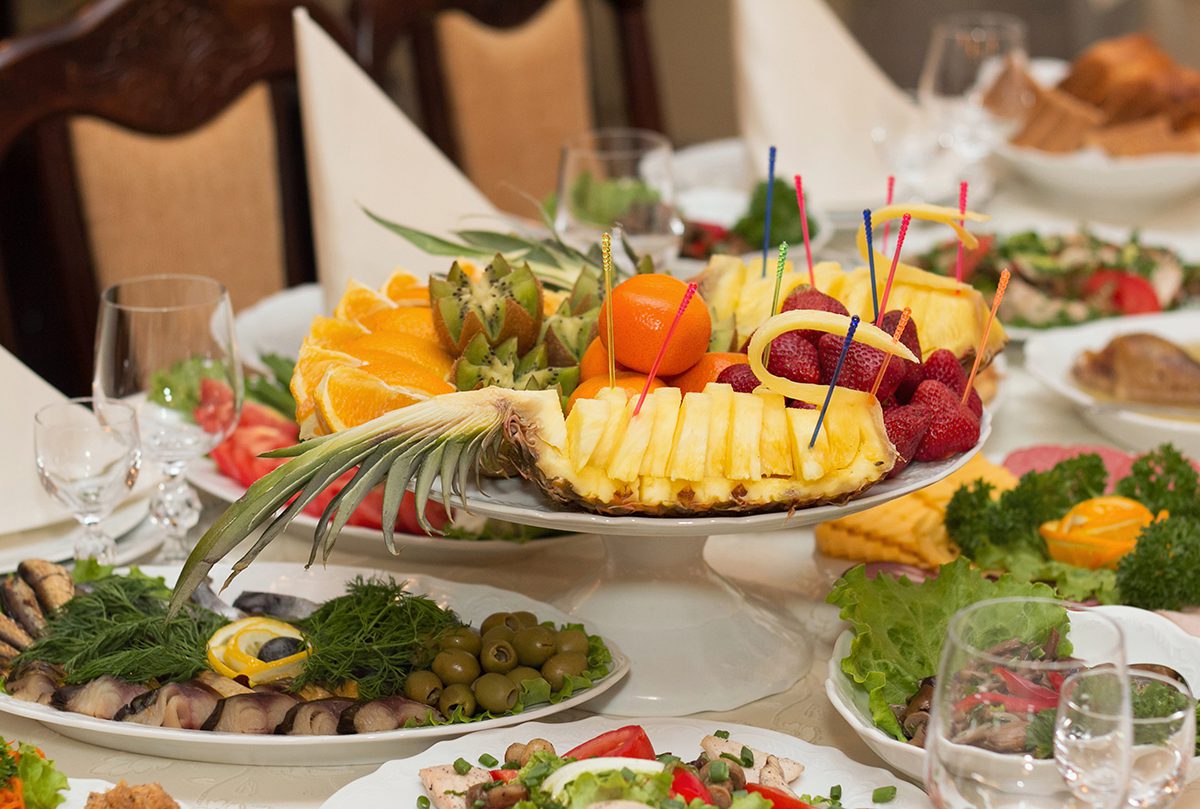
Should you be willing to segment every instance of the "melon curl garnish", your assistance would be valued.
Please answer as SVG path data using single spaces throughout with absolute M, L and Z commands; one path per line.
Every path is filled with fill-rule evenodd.
M 978 239 L 958 223 L 960 219 L 973 222 L 983 222 L 991 219 L 986 215 L 970 211 L 960 215 L 958 209 L 921 203 L 923 204 L 893 204 L 871 212 L 872 229 L 876 231 L 883 222 L 902 218 L 904 214 L 909 214 L 912 218 L 944 224 L 951 228 L 966 249 L 973 249 L 978 246 Z M 856 242 L 858 251 L 864 262 L 868 260 L 865 226 L 865 222 L 857 229 Z M 891 257 L 874 249 L 876 266 L 886 268 L 890 266 Z M 899 266 L 912 267 L 901 261 Z
M 783 333 L 799 330 L 816 330 L 845 337 L 852 319 L 841 314 L 816 310 L 793 310 L 774 315 L 755 331 L 747 349 L 749 365 L 762 386 L 775 393 L 810 403 L 822 402 L 828 389 L 825 385 L 796 382 L 770 373 L 765 366 L 763 356 L 769 343 Z M 902 343 L 893 339 L 892 335 L 866 321 L 861 321 L 855 333 L 854 341 L 910 361 L 919 362 L 916 356 Z M 844 388 L 836 388 L 835 395 L 858 393 L 869 394 Z

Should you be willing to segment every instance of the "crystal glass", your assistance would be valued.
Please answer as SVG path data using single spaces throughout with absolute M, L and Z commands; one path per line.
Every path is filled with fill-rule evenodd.
M 76 561 L 92 558 L 106 565 L 115 563 L 115 541 L 99 526 L 129 491 L 137 479 L 141 459 L 135 410 L 128 405 L 117 402 L 94 401 L 90 398 L 77 398 L 43 407 L 35 415 L 34 435 L 36 463 L 40 482 L 46 491 L 67 507 L 83 529 L 76 540 L 74 549 Z
M 1132 740 L 1128 673 L 1123 666 L 1102 665 L 1072 674 L 1063 684 L 1055 722 L 1054 754 L 1056 764 L 1078 806 L 1122 806 L 1129 783 Z
M 967 12 L 949 15 L 934 25 L 918 86 L 918 100 L 948 144 L 969 164 L 986 158 L 1015 125 L 1014 119 L 999 117 L 989 110 L 986 99 L 988 89 L 1006 67 L 1024 68 L 1028 61 L 1025 49 L 1025 23 L 1012 15 L 988 12 Z
M 163 275 L 138 278 L 111 286 L 102 293 L 96 348 L 94 397 L 128 402 L 136 408 L 144 455 L 160 465 L 164 476 L 150 504 L 151 517 L 166 532 L 166 540 L 156 562 L 179 561 L 187 556 L 186 533 L 198 522 L 201 510 L 198 496 L 183 477 L 188 463 L 214 449 L 238 425 L 243 397 L 243 374 L 235 343 L 232 307 L 224 286 L 212 279 L 197 276 Z
M 1127 685 L 1095 696 L 1088 705 L 1117 721 L 1116 736 L 1108 739 L 1110 757 L 1072 758 L 1072 778 L 1064 774 L 1052 759 L 1059 753 L 1055 732 L 1061 691 L 1072 673 L 1102 664 L 1118 685 L 1126 683 L 1124 645 L 1120 627 L 1101 613 L 1047 599 L 1009 598 L 978 602 L 952 616 L 944 642 L 926 739 L 927 761 L 926 785 L 933 803 L 942 809 L 977 807 L 1037 808 L 1046 807 L 1092 807 L 1114 809 L 1123 805 L 1128 769 L 1130 708 Z M 1080 795 L 1079 784 L 1110 784 L 1109 793 Z
M 1176 678 L 1163 673 L 1131 667 L 1129 672 L 1133 718 L 1133 743 L 1128 805 L 1132 809 L 1162 809 L 1173 804 L 1186 786 L 1188 768 L 1195 753 L 1196 717 L 1196 701 L 1187 684 Z
M 678 255 L 683 233 L 683 224 L 675 209 L 675 192 L 672 168 L 673 149 L 665 136 L 647 130 L 612 128 L 585 133 L 567 141 L 562 148 L 556 203 L 555 227 L 569 245 L 586 252 L 598 246 L 602 233 L 618 227 L 638 256 L 648 255 L 659 269 Z M 620 261 L 624 253 L 614 234 L 614 259 Z

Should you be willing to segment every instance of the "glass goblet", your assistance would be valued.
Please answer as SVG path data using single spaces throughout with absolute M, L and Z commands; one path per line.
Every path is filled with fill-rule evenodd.
M 100 522 L 110 514 L 136 481 L 141 459 L 135 410 L 124 403 L 78 398 L 42 407 L 35 415 L 34 435 L 36 463 L 39 479 L 44 489 L 63 504 L 83 527 L 74 547 L 75 561 L 94 559 L 103 564 L 114 564 L 116 559 L 115 541 L 101 527 Z
M 1189 765 L 1196 752 L 1196 702 L 1187 684 L 1163 673 L 1131 667 L 1129 673 L 1133 719 L 1133 743 L 1130 782 L 1127 805 L 1132 809 L 1164 809 L 1176 802 L 1186 785 Z
M 186 533 L 198 522 L 201 511 L 199 497 L 183 478 L 188 463 L 214 449 L 233 431 L 239 420 L 243 396 L 243 373 L 235 342 L 232 307 L 225 287 L 213 279 L 197 276 L 165 275 L 137 278 L 111 286 L 102 293 L 96 347 L 94 394 L 97 398 L 130 402 L 136 409 L 144 455 L 159 464 L 164 475 L 150 504 L 151 517 L 167 534 L 156 562 L 177 562 L 187 557 Z

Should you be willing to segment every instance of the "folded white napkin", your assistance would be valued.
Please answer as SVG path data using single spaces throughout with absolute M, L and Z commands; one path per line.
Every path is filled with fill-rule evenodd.
M 431 257 L 368 218 L 360 205 L 391 221 L 443 235 L 451 228 L 470 225 L 472 217 L 496 214 L 492 205 L 301 7 L 294 11 L 300 95 L 318 273 L 328 303 L 339 299 L 348 281 L 352 278 L 377 287 L 398 267 L 422 276 L 448 268 L 449 259 Z
M 34 416 L 42 406 L 64 401 L 66 397 L 5 350 L 0 347 L 0 386 L 6 393 L 0 397 L 0 424 L 6 425 L 7 448 L 5 462 L 0 465 L 0 536 L 73 519 L 70 513 L 42 489 L 37 476 L 34 437 Z
M 884 122 L 891 128 L 912 126 L 917 114 L 915 106 L 876 65 L 823 0 L 734 0 L 732 33 L 739 126 L 761 176 L 766 177 L 768 146 L 777 145 L 777 175 L 789 180 L 794 173 L 803 175 L 805 188 L 826 210 L 847 210 L 883 204 L 888 170 L 870 132 Z

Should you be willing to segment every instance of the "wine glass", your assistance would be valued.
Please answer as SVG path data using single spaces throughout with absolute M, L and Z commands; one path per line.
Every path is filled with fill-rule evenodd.
M 125 281 L 105 289 L 101 297 L 93 391 L 97 398 L 126 401 L 135 407 L 144 455 L 160 464 L 164 476 L 150 504 L 151 517 L 167 534 L 156 562 L 175 562 L 187 557 L 186 533 L 198 522 L 201 510 L 199 498 L 183 477 L 188 463 L 217 447 L 237 426 L 243 398 L 243 373 L 234 338 L 232 308 L 226 289 L 214 279 L 184 275 L 158 275 Z
M 1025 50 L 1025 25 L 1018 17 L 994 12 L 966 12 L 949 15 L 934 25 L 923 68 L 918 81 L 918 100 L 949 144 L 969 164 L 977 163 L 992 152 L 1001 140 L 1017 124 L 1013 119 L 1001 118 L 988 109 L 986 99 L 987 91 L 1005 68 L 1023 69 L 1028 60 Z
M 1103 778 L 1120 785 L 1113 795 L 1079 798 L 1051 759 L 1056 754 L 1055 733 L 1060 693 L 1069 675 L 1090 666 L 1105 665 L 1118 682 L 1126 682 L 1124 644 L 1120 628 L 1104 614 L 1049 599 L 1005 598 L 978 602 L 956 613 L 950 620 L 943 647 L 926 738 L 927 762 L 926 785 L 933 803 L 942 809 L 1001 806 L 1016 809 L 1075 806 L 1115 809 L 1123 804 L 1128 765 L 1130 707 L 1127 687 L 1113 689 L 1104 700 L 1094 699 L 1091 706 L 1123 721 L 1124 756 L 1114 761 L 1076 761 L 1077 778 L 1092 784 Z
M 116 563 L 115 541 L 99 526 L 137 481 L 141 458 L 135 410 L 128 405 L 118 402 L 97 401 L 84 397 L 44 406 L 35 413 L 34 435 L 36 463 L 39 479 L 44 489 L 68 508 L 83 529 L 74 544 L 75 560 L 94 559 L 103 564 Z
M 649 256 L 659 268 L 677 256 L 682 242 L 683 224 L 676 211 L 671 144 L 665 136 L 648 130 L 610 128 L 585 133 L 568 140 L 562 148 L 556 201 L 555 228 L 567 243 L 585 252 L 599 244 L 602 233 L 619 226 L 630 245 L 639 256 Z M 620 256 L 619 245 L 614 244 L 614 256 Z
M 1159 672 L 1132 667 L 1129 672 L 1133 719 L 1133 744 L 1128 805 L 1132 809 L 1162 809 L 1174 803 L 1186 785 L 1188 768 L 1195 751 L 1196 723 L 1196 701 L 1187 684 L 1176 678 Z

